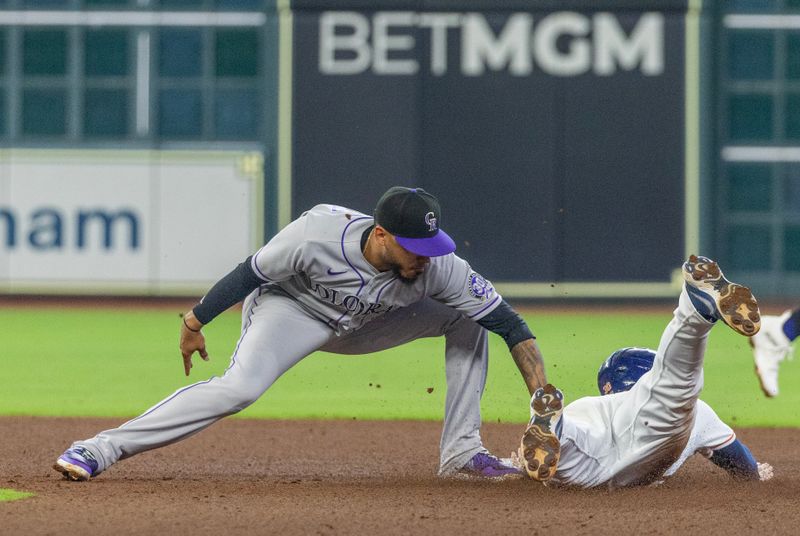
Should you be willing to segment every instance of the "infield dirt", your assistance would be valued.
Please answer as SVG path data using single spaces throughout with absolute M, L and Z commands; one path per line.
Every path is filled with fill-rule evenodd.
M 58 455 L 74 440 L 120 424 L 120 420 L 0 417 L 0 487 L 35 492 L 34 498 L 0 504 L 0 535 L 125 534 L 157 535 L 332 534 L 439 534 L 450 535 L 525 534 L 562 535 L 575 534 L 797 534 L 800 526 L 800 447 L 800 430 L 736 430 L 758 458 L 775 466 L 776 478 L 766 483 L 735 482 L 707 461 L 696 456 L 663 486 L 613 491 L 552 489 L 528 480 L 492 482 L 442 480 L 436 476 L 440 424 L 435 422 L 277 421 L 227 419 L 185 441 L 124 460 L 90 482 L 68 482 L 50 468 Z M 486 424 L 482 430 L 486 446 L 499 455 L 508 455 L 518 441 L 522 425 Z

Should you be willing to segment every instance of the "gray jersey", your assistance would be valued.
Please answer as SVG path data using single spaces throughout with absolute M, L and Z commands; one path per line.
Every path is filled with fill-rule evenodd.
M 367 261 L 361 250 L 361 236 L 374 222 L 372 217 L 340 206 L 322 204 L 316 206 L 288 225 L 252 257 L 252 269 L 276 291 L 285 293 L 304 306 L 312 315 L 326 323 L 339 334 L 353 330 L 393 309 L 410 305 L 429 297 L 461 312 L 470 319 L 478 320 L 496 308 L 503 301 L 491 283 L 470 268 L 468 263 L 454 254 L 431 258 L 424 272 L 412 283 L 403 281 L 392 271 L 380 272 Z
M 431 258 L 423 273 L 412 283 L 405 282 L 392 272 L 379 272 L 363 257 L 361 238 L 374 219 L 355 211 L 331 205 L 318 205 L 287 226 L 253 256 L 251 267 L 265 282 L 245 299 L 242 314 L 242 333 L 224 375 L 182 388 L 131 421 L 76 444 L 88 449 L 98 460 L 97 474 L 122 458 L 178 441 L 251 404 L 293 365 L 318 350 L 342 354 L 365 354 L 379 351 L 424 337 L 445 336 L 445 374 L 447 382 L 439 470 L 443 476 L 455 473 L 484 448 L 480 436 L 480 400 L 486 378 L 488 362 L 488 332 L 475 322 L 495 309 L 503 301 L 491 285 L 455 254 Z

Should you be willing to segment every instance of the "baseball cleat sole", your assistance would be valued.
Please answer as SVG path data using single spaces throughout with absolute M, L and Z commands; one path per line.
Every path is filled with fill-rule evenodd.
M 68 462 L 62 459 L 58 459 L 56 463 L 53 466 L 54 469 L 62 474 L 64 478 L 73 481 L 86 481 L 90 479 L 91 475 L 86 470 L 79 466 Z
M 519 449 L 518 456 L 528 476 L 537 481 L 545 482 L 551 479 L 556 472 L 560 454 L 560 443 L 555 433 L 555 426 L 563 410 L 563 394 L 550 383 L 544 387 L 536 390 L 531 401 L 532 417 L 523 435 Z
M 716 262 L 707 258 L 691 255 L 688 261 L 684 264 L 684 278 L 687 284 L 704 294 L 713 301 L 713 305 L 719 318 L 736 332 L 749 337 L 754 335 L 759 331 L 761 319 L 758 305 L 756 300 L 749 288 L 729 281 L 725 278 Z

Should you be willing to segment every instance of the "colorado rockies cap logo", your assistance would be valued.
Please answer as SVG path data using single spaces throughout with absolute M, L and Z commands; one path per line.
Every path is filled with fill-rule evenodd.
M 437 219 L 435 216 L 434 212 L 431 211 L 426 214 L 424 218 L 425 223 L 428 225 L 429 231 L 433 232 L 437 230 Z

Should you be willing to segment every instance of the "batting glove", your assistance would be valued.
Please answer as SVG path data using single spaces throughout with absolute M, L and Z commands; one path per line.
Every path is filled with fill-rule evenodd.
M 760 481 L 766 481 L 771 479 L 774 475 L 774 470 L 772 466 L 767 463 L 761 463 L 757 463 L 759 477 Z

